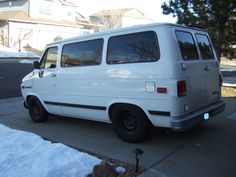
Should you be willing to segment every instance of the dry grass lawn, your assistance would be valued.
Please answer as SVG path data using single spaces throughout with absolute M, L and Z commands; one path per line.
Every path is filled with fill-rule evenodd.
M 236 66 L 236 59 L 232 60 L 230 60 L 224 57 L 221 57 L 221 64 L 225 65 Z
M 230 87 L 222 87 L 222 91 L 221 91 L 222 93 L 222 97 L 232 97 L 236 98 L 236 88 Z

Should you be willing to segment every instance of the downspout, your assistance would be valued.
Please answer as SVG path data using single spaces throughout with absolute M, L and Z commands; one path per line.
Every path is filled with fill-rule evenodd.
M 8 34 L 7 33 L 8 36 L 8 45 L 6 46 L 10 47 L 10 24 L 9 20 L 6 20 L 8 27 L 7 25 L 8 30 L 7 28 Z
M 30 0 L 26 0 L 28 1 L 28 17 L 32 16 L 30 14 Z

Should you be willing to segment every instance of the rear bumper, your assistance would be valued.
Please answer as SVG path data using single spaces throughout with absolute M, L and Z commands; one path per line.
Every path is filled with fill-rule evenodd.
M 184 131 L 190 129 L 195 126 L 199 124 L 204 121 L 204 113 L 209 113 L 210 117 L 212 117 L 221 112 L 224 111 L 225 107 L 225 103 L 221 101 L 216 103 L 201 109 L 197 111 L 187 115 L 183 117 L 175 117 L 171 119 L 171 127 L 173 131 Z

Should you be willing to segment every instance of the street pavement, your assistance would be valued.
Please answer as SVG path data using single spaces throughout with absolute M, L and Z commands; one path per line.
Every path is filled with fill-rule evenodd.
M 235 177 L 236 175 L 236 122 L 236 99 L 232 98 L 223 98 L 227 105 L 225 111 L 201 126 L 184 133 L 173 133 L 156 128 L 154 128 L 146 141 L 138 144 L 131 144 L 121 141 L 115 134 L 110 124 L 100 123 L 96 122 L 58 116 L 52 117 L 45 123 L 34 123 L 30 118 L 27 111 L 23 108 L 21 96 L 16 98 L 0 99 L 0 123 L 10 127 L 16 129 L 32 132 L 52 141 L 62 143 L 84 151 L 102 155 L 115 159 L 121 160 L 126 162 L 135 163 L 135 157 L 133 152 L 135 148 L 141 148 L 144 152 L 140 162 L 143 167 L 147 168 L 147 172 L 142 175 L 144 177 L 160 176 L 179 177 Z
M 20 87 L 21 81 L 24 76 L 29 73 L 33 70 L 33 65 L 31 64 L 23 64 L 18 62 L 21 60 L 8 59 L 10 60 L 2 60 L 1 58 L 0 63 L 0 100 L 1 98 L 5 98 L 21 96 Z

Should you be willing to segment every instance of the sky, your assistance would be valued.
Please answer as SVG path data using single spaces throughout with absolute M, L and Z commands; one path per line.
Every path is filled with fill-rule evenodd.
M 162 14 L 161 4 L 166 0 L 70 0 L 72 1 L 78 5 L 79 11 L 80 11 L 82 15 L 87 16 L 100 11 L 102 10 L 111 9 L 130 8 L 136 8 L 142 12 L 146 15 L 150 17 L 156 22 L 168 22 L 175 23 L 176 21 L 177 20 L 172 17 L 172 15 L 167 16 Z

